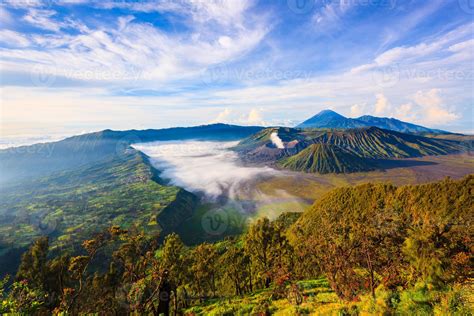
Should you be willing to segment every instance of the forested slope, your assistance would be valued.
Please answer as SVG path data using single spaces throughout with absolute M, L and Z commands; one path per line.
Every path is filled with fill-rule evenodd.
M 59 312 L 80 313 L 154 314 L 178 312 L 188 315 L 255 314 L 281 314 L 422 315 L 470 315 L 472 311 L 472 234 L 474 175 L 456 181 L 448 179 L 433 183 L 398 187 L 388 184 L 368 184 L 332 190 L 302 214 L 286 213 L 273 221 L 263 218 L 252 223 L 243 235 L 212 244 L 206 243 L 187 248 L 176 234 L 168 235 L 163 242 L 155 235 L 113 226 L 83 242 L 81 255 L 72 256 L 66 253 L 52 253 L 47 238 L 38 239 L 24 255 L 14 283 L 3 295 L 2 312 L 43 313 Z M 97 269 L 98 262 L 109 269 Z

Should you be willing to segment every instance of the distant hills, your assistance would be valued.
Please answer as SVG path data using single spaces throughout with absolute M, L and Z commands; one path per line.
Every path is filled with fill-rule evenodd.
M 112 156 L 98 162 L 89 163 L 70 170 L 52 173 L 47 176 L 34 179 L 26 179 L 8 187 L 0 186 L 0 266 L 6 268 L 0 272 L 0 279 L 5 272 L 13 273 L 18 265 L 21 253 L 32 241 L 41 236 L 48 236 L 50 244 L 54 249 L 74 252 L 78 250 L 82 241 L 113 225 L 118 225 L 123 228 L 142 231 L 163 236 L 174 230 L 192 216 L 197 208 L 198 198 L 193 194 L 181 188 L 169 185 L 160 179 L 157 171 L 151 165 L 147 156 L 131 148 L 120 156 Z
M 273 164 L 280 167 L 297 171 L 324 173 L 341 173 L 382 169 L 380 162 L 385 159 L 421 157 L 431 155 L 443 155 L 461 152 L 466 149 L 466 144 L 461 141 L 432 138 L 388 130 L 375 127 L 363 127 L 341 130 L 274 128 L 269 128 L 261 131 L 241 141 L 235 148 L 244 161 L 255 163 Z M 276 135 L 283 141 L 283 148 L 279 148 L 272 139 L 271 135 Z
M 372 126 L 384 129 L 407 133 L 426 133 L 449 134 L 449 132 L 436 129 L 432 129 L 418 125 L 401 121 L 397 119 L 391 118 L 378 117 L 367 115 L 356 118 L 347 118 L 331 110 L 324 110 L 298 125 L 297 128 L 319 128 L 342 129 L 358 128 L 363 127 L 368 127 Z
M 45 176 L 53 172 L 73 169 L 86 164 L 100 161 L 107 158 L 123 156 L 130 144 L 143 142 L 190 139 L 224 141 L 239 140 L 260 131 L 264 127 L 246 126 L 239 126 L 223 124 L 213 124 L 193 127 L 183 127 L 160 129 L 117 131 L 107 130 L 75 136 L 56 142 L 35 144 L 35 145 L 17 147 L 0 150 L 0 184 L 25 179 Z

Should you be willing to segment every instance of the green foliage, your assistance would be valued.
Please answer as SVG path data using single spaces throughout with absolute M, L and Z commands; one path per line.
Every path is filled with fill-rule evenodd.
M 30 286 L 26 280 L 22 281 L 13 283 L 10 295 L 8 299 L 2 303 L 3 312 L 9 313 L 24 314 L 33 314 L 37 312 L 42 309 L 46 302 L 48 295 L 40 289 Z
M 337 315 L 377 314 L 382 315 L 469 315 L 472 309 L 472 292 L 470 264 L 471 260 L 470 226 L 473 207 L 473 175 L 458 181 L 447 180 L 423 185 L 399 187 L 385 184 L 370 184 L 333 190 L 302 215 L 285 213 L 273 221 L 263 218 L 254 222 L 242 236 L 230 238 L 213 244 L 205 243 L 189 248 L 184 245 L 178 234 L 170 233 L 162 241 L 157 234 L 133 229 L 127 230 L 113 226 L 83 241 L 79 253 L 73 256 L 52 251 L 47 238 L 40 238 L 24 253 L 17 275 L 17 282 L 5 293 L 6 280 L 0 281 L 0 294 L 2 298 L 2 312 L 89 314 L 166 314 L 177 313 L 207 315 L 239 315 L 280 313 L 284 315 L 328 314 Z
M 48 237 L 41 237 L 35 241 L 28 251 L 23 254 L 21 263 L 19 267 L 17 272 L 16 279 L 18 281 L 28 280 L 30 286 L 43 290 L 45 286 L 43 282 L 47 273 L 46 268 L 46 260 L 48 252 L 49 246 Z
M 375 289 L 381 284 L 389 288 L 424 281 L 433 286 L 440 286 L 448 282 L 465 280 L 469 275 L 469 250 L 470 236 L 465 234 L 472 220 L 474 177 L 469 176 L 459 181 L 453 181 L 449 179 L 436 183 L 414 186 L 397 187 L 380 184 L 374 185 L 368 184 L 355 187 L 337 189 L 325 196 L 301 217 L 292 229 L 292 240 L 297 252 L 310 253 L 315 257 L 306 257 L 307 264 L 318 263 L 335 291 L 343 299 L 352 299 L 368 290 L 376 297 Z
M 82 241 L 112 225 L 117 225 L 129 229 L 137 226 L 153 235 L 164 230 L 171 231 L 192 215 L 196 201 L 194 195 L 176 187 L 161 185 L 155 176 L 155 172 L 145 156 L 133 150 L 125 155 L 90 165 L 83 166 L 73 171 L 62 172 L 48 177 L 35 180 L 2 190 L 0 200 L 0 247 L 19 247 L 29 245 L 35 238 L 48 234 L 53 247 L 71 248 L 79 246 Z
M 277 278 L 285 277 L 289 272 L 292 261 L 292 249 L 284 233 L 284 228 L 277 222 L 272 222 L 267 218 L 257 220 L 252 226 L 250 226 L 244 238 L 244 250 L 251 259 L 252 265 L 252 272 L 254 276 L 254 283 L 262 287 L 268 287 L 271 281 Z
M 193 276 L 193 284 L 198 295 L 205 296 L 209 295 L 215 296 L 216 292 L 216 276 L 218 255 L 217 251 L 213 245 L 204 243 L 197 246 L 191 251 L 190 256 L 191 265 L 190 270 Z

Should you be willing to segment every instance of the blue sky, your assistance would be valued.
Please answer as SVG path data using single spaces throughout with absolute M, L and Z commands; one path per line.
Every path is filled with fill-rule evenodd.
M 62 1 L 4 0 L 0 6 L 1 102 L 1 132 L 3 138 L 45 135 L 65 135 L 103 129 L 155 128 L 223 122 L 238 124 L 293 125 L 328 107 L 352 118 L 366 114 L 394 117 L 428 126 L 463 132 L 473 132 L 474 8 L 469 0 L 309 0 L 239 1 L 235 0 L 93 1 Z

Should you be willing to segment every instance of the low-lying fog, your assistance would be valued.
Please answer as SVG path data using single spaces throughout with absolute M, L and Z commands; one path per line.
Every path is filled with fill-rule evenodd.
M 280 172 L 268 167 L 245 167 L 240 164 L 237 154 L 229 149 L 239 142 L 192 141 L 159 141 L 157 142 L 135 144 L 133 147 L 151 157 L 153 165 L 162 172 L 161 177 L 167 179 L 173 184 L 179 186 L 196 193 L 204 193 L 209 199 L 216 199 L 223 196 L 234 198 L 241 192 L 248 189 L 249 183 L 253 180 L 278 174 Z

